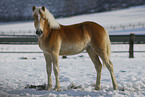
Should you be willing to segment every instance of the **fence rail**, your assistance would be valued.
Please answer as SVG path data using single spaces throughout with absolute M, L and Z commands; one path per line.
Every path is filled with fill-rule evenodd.
M 39 51 L 35 52 L 36 51 L 0 51 L 0 53 L 36 53 L 34 54 L 39 53 L 44 53 L 41 51 L 37 52 Z M 129 53 L 129 51 L 112 51 L 112 53 Z M 134 53 L 145 53 L 145 51 L 134 51 Z M 86 53 L 85 51 L 84 53 Z
M 114 25 L 106 27 L 109 31 L 124 30 L 130 29 L 141 28 L 145 28 L 145 22 L 139 22 L 135 24 L 130 23 L 130 24 L 121 25 L 123 24 L 117 25 L 115 25 L 113 26 Z
M 110 39 L 112 43 L 125 43 L 129 44 L 129 51 L 116 51 L 112 51 L 112 53 L 127 53 L 129 52 L 129 58 L 134 58 L 134 52 L 138 53 L 142 53 L 145 52 L 145 51 L 133 51 L 133 45 L 136 44 L 145 44 L 145 35 L 137 35 L 131 34 L 129 35 L 110 35 Z M 0 44 L 38 44 L 38 40 L 37 36 L 33 35 L 3 35 L 1 36 L 0 37 Z M 3 51 L 1 52 L 0 53 L 43 53 L 41 52 L 8 52 Z M 62 58 L 67 58 L 67 56 L 63 56 Z
M 38 40 L 37 36 L 33 35 L 3 35 L 1 36 L 0 37 L 0 44 L 38 44 Z M 130 35 L 110 35 L 110 39 L 112 43 L 127 43 L 128 44 L 129 43 Z M 145 35 L 135 35 L 135 38 L 134 43 L 137 44 L 145 44 Z

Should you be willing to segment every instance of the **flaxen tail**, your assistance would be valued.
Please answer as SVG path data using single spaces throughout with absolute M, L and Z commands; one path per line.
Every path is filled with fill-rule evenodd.
M 107 50 L 107 54 L 108 60 L 110 60 L 111 54 L 111 44 L 109 35 L 107 30 L 105 30 L 106 32 L 107 37 L 106 41 L 107 45 L 106 44 L 107 48 L 106 46 Z M 103 61 L 103 66 L 105 66 L 105 63 Z
M 110 40 L 109 35 L 107 35 L 108 39 L 107 48 L 107 53 L 109 60 L 111 56 L 111 44 Z M 107 33 L 108 33 L 108 32 L 107 31 Z

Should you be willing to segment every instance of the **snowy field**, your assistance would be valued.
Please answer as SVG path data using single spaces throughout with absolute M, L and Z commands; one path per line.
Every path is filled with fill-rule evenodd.
M 134 27 L 134 31 L 133 33 L 138 34 L 145 34 L 145 9 L 145 5 L 141 5 L 143 6 L 132 7 L 115 11 L 104 12 L 91 14 L 87 14 L 76 16 L 69 17 L 65 18 L 58 18 L 57 21 L 61 24 L 66 25 L 75 24 L 73 23 L 78 23 L 86 21 L 93 21 L 100 24 L 109 30 L 111 30 L 110 28 L 111 26 L 116 27 L 126 25 L 133 25 L 144 24 L 143 26 L 136 26 Z M 0 34 L 28 34 L 32 35 L 35 34 L 35 30 L 33 25 L 33 21 L 29 21 L 31 22 L 22 22 L 0 23 Z M 113 32 L 111 31 L 109 32 L 110 36 L 112 34 L 126 34 L 124 35 L 132 33 L 132 32 L 130 30 L 126 29 L 128 31 L 122 31 L 122 30 L 118 32 L 114 31 Z
M 110 75 L 107 69 L 104 67 L 102 71 L 101 87 L 101 91 L 96 91 L 94 90 L 94 86 L 96 79 L 96 74 L 95 69 L 87 53 L 83 53 L 76 55 L 72 56 L 68 56 L 67 59 L 62 59 L 61 55 L 60 57 L 60 77 L 61 91 L 59 92 L 53 91 L 49 91 L 41 90 L 41 91 L 34 89 L 25 89 L 25 86 L 27 86 L 27 84 L 32 85 L 42 85 L 46 83 L 47 83 L 47 78 L 46 74 L 45 61 L 43 55 L 43 53 L 0 53 L 0 97 L 20 97 L 18 96 L 27 97 L 61 97 L 74 96 L 78 96 L 95 97 L 93 96 L 102 97 L 145 97 L 145 52 L 143 53 L 135 53 L 135 58 L 131 59 L 128 58 L 128 53 L 112 53 L 111 59 L 114 65 L 115 75 L 119 86 L 119 90 L 114 91 L 112 85 Z M 13 51 L 18 52 L 41 52 L 41 51 L 37 45 L 0 45 L 0 52 L 8 51 L 11 52 Z M 128 44 L 112 44 L 112 51 L 128 51 Z M 145 51 L 145 45 L 143 44 L 136 44 L 135 47 L 135 51 Z M 79 88 L 76 89 L 72 89 L 70 88 L 72 84 L 73 84 Z M 54 75 L 52 72 L 53 84 L 53 88 L 55 84 L 54 78 Z
M 115 75 L 119 86 L 119 90 L 114 91 L 111 80 L 108 70 L 104 67 L 102 71 L 101 87 L 101 91 L 95 91 L 94 86 L 96 79 L 96 72 L 92 63 L 87 53 L 83 53 L 76 55 L 72 56 L 68 56 L 67 59 L 63 59 L 60 55 L 60 77 L 61 91 L 59 92 L 53 91 L 49 91 L 33 89 L 25 89 L 25 86 L 30 85 L 42 85 L 47 83 L 47 78 L 46 74 L 45 61 L 42 53 L 1 53 L 4 52 L 42 52 L 37 45 L 4 45 L 0 44 L 0 97 L 20 97 L 18 96 L 25 97 L 65 97 L 70 96 L 103 97 L 145 97 L 145 52 L 139 53 L 141 52 L 135 52 L 135 58 L 131 59 L 128 58 L 129 54 L 127 53 L 112 53 L 111 59 L 114 65 Z M 98 23 L 106 27 L 132 24 L 143 23 L 145 20 L 145 5 L 141 6 L 133 7 L 121 10 L 84 15 L 76 16 L 65 18 L 61 18 L 57 19 L 58 23 L 66 25 L 86 21 L 93 21 Z M 13 23 L 0 23 L 0 34 L 29 34 L 33 35 L 35 31 L 33 24 L 33 22 L 17 22 Z M 136 34 L 145 34 L 145 28 L 137 28 L 133 29 L 128 29 L 121 31 L 109 32 L 109 34 L 121 35 L 122 34 L 129 34 L 133 32 Z M 112 51 L 128 51 L 128 44 L 112 44 Z M 135 51 L 145 51 L 145 44 L 135 44 Z M 54 75 L 52 72 L 53 84 L 53 88 L 55 84 Z M 71 88 L 72 85 L 74 85 L 78 88 L 75 89 Z

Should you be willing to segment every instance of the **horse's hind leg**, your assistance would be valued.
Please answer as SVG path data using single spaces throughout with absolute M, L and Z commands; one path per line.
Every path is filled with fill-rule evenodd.
M 100 90 L 101 86 L 100 85 L 101 81 L 101 77 L 102 65 L 97 54 L 95 52 L 91 47 L 89 47 L 86 49 L 91 59 L 94 64 L 95 68 L 97 72 L 97 76 L 96 83 L 95 90 Z
M 105 64 L 111 75 L 113 87 L 114 90 L 117 90 L 118 84 L 117 84 L 114 72 L 113 65 L 111 61 L 108 57 L 106 53 L 105 54 L 101 54 L 100 56 L 103 61 Z

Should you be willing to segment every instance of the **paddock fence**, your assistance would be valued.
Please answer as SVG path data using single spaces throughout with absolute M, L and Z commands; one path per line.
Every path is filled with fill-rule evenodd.
M 38 44 L 38 39 L 36 35 L 0 35 L 0 44 L 20 44 L 18 45 L 25 44 Z M 130 35 L 110 35 L 110 39 L 112 44 L 116 44 L 114 43 L 119 44 L 129 44 Z M 145 35 L 135 35 L 134 43 L 137 44 L 145 44 Z
M 112 53 L 129 53 L 129 57 L 132 58 L 134 57 L 134 52 L 137 53 L 145 53 L 145 51 L 134 51 L 133 49 L 133 45 L 136 44 L 145 44 L 145 35 L 137 35 L 132 34 L 128 35 L 110 35 L 110 39 L 112 44 L 129 44 L 129 48 L 128 51 L 112 51 Z M 38 39 L 36 35 L 0 35 L 0 44 L 5 44 L 14 45 L 12 44 L 21 45 L 30 45 L 34 44 L 32 45 L 38 44 Z M 24 51 L 16 52 L 6 52 L 3 51 L 1 52 L 0 53 L 43 53 L 41 52 L 22 52 Z M 63 58 L 68 58 L 65 56 L 63 56 Z
M 137 23 L 132 23 L 121 25 L 123 24 L 117 25 L 112 25 L 105 28 L 108 29 L 110 31 L 124 30 L 134 29 L 141 28 L 145 28 L 145 22 L 139 22 Z

